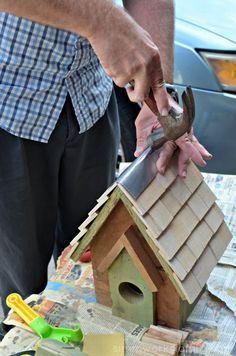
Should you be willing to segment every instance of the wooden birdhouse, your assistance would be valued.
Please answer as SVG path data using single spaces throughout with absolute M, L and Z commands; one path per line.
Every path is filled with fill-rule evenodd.
M 231 239 L 231 235 L 224 221 L 224 217 L 220 209 L 215 202 L 216 198 L 203 180 L 203 176 L 191 161 L 189 165 L 186 179 L 177 176 L 177 165 L 174 161 L 164 176 L 158 174 L 135 201 L 118 181 L 112 186 L 98 199 L 98 203 L 89 214 L 89 216 L 81 226 L 79 235 L 73 240 L 72 244 L 77 244 L 71 257 L 75 260 L 90 246 L 92 254 L 92 262 L 97 302 L 112 308 L 114 314 L 145 326 L 152 324 L 163 324 L 170 327 L 178 328 L 182 326 L 204 289 L 205 284 L 211 272 L 217 263 Z

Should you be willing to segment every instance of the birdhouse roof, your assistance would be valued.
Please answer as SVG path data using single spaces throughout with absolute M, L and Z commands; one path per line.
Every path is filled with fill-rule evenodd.
M 190 304 L 194 302 L 202 290 L 211 272 L 219 260 L 232 237 L 224 220 L 223 214 L 216 203 L 216 197 L 204 181 L 200 172 L 192 162 L 189 163 L 187 177 L 183 179 L 177 175 L 177 162 L 173 161 L 164 176 L 159 173 L 138 198 L 134 200 L 121 184 L 116 182 L 98 199 L 98 203 L 90 212 L 88 217 L 79 228 L 80 232 L 71 243 L 74 247 L 72 256 L 75 260 L 89 245 L 99 229 L 108 218 L 110 213 L 119 201 L 123 202 L 139 229 L 183 299 L 187 300 Z

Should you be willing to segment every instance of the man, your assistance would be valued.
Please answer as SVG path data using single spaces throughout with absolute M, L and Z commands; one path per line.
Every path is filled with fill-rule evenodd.
M 9 292 L 18 291 L 24 297 L 32 293 L 41 292 L 45 287 L 47 280 L 47 266 L 53 250 L 55 259 L 77 233 L 77 228 L 85 218 L 99 196 L 113 180 L 119 136 L 115 99 L 112 93 L 112 82 L 108 75 L 121 87 L 132 81 L 135 87 L 128 90 L 129 98 L 133 101 L 143 101 L 152 89 L 159 110 L 162 115 L 167 115 L 169 108 L 168 96 L 165 89 L 159 51 L 148 34 L 123 11 L 107 0 L 24 0 L 0 0 L 0 21 L 1 25 L 0 50 L 0 128 L 0 237 L 1 241 L 0 258 L 1 262 L 0 279 L 1 296 L 3 303 Z M 139 119 L 139 131 L 143 134 L 146 119 Z M 5 313 L 7 309 L 4 303 Z

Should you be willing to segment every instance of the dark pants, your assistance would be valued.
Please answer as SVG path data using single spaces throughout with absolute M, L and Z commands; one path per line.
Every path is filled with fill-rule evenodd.
M 127 92 L 125 88 L 121 88 L 114 85 L 114 88 L 118 105 L 119 117 L 120 121 L 121 137 L 121 141 L 123 153 L 125 161 L 132 162 L 135 158 L 134 154 L 136 147 L 136 134 L 135 121 L 141 109 L 141 107 L 136 103 L 130 101 L 128 97 Z
M 0 129 L 0 294 L 3 303 L 4 313 L 8 310 L 5 303 L 5 298 L 10 293 L 18 291 L 24 298 L 33 293 L 39 293 L 45 288 L 47 281 L 47 268 L 54 249 L 55 258 L 59 256 L 62 251 L 78 232 L 78 228 L 95 204 L 96 200 L 115 179 L 115 171 L 117 152 L 119 141 L 119 128 L 116 103 L 114 95 L 112 95 L 108 108 L 104 116 L 89 130 L 82 134 L 78 134 L 79 127 L 69 97 L 67 99 L 57 124 L 47 144 L 32 141 L 16 137 Z

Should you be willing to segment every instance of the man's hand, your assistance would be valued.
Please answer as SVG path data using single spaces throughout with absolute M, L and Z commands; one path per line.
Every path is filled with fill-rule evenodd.
M 185 134 L 179 138 L 175 141 L 169 141 L 164 144 L 161 150 L 159 158 L 157 162 L 157 166 L 159 173 L 164 174 L 165 171 L 176 149 L 179 147 L 178 166 L 178 173 L 180 177 L 185 177 L 187 172 L 187 165 L 190 158 L 197 164 L 203 168 L 206 164 L 205 160 L 210 160 L 212 156 L 198 141 L 192 132 L 189 134 Z M 147 138 L 151 133 L 155 129 L 162 126 L 158 122 L 156 117 L 148 107 L 144 104 L 135 122 L 136 128 L 137 139 L 136 150 L 134 155 L 137 157 L 141 155 L 141 154 L 147 146 Z
M 118 86 L 123 87 L 131 82 L 135 85 L 127 90 L 130 101 L 144 101 L 149 95 L 151 88 L 159 111 L 163 115 L 167 115 L 169 107 L 166 89 L 162 84 L 164 80 L 159 50 L 152 40 L 149 34 L 143 29 L 126 13 L 122 10 L 113 6 L 110 10 L 109 15 L 107 15 L 93 33 L 88 38 L 100 60 L 106 72 L 114 81 Z
M 159 112 L 163 115 L 167 115 L 168 107 L 167 93 L 164 87 L 158 88 L 163 81 L 163 74 L 160 57 L 159 50 L 152 40 L 150 35 L 141 27 L 124 11 L 120 8 L 116 6 L 109 0 L 63 0 L 59 1 L 53 0 L 41 0 L 39 5 L 38 0 L 0 0 L 0 11 L 4 11 L 39 22 L 74 32 L 88 39 L 96 52 L 106 72 L 114 81 L 117 85 L 122 87 L 130 82 L 134 82 L 134 90 L 130 89 L 128 93 L 131 101 L 143 101 L 149 95 L 150 89 L 152 89 Z

